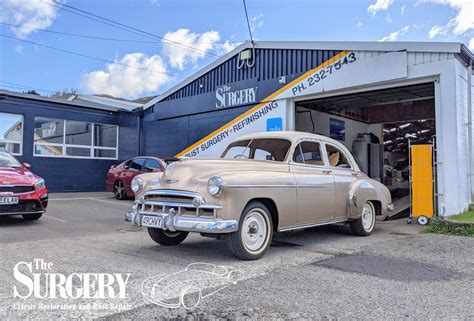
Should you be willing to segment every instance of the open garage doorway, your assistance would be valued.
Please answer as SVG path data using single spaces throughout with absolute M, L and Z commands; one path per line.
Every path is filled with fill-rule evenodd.
M 410 165 L 409 146 L 417 144 L 431 144 L 435 146 L 436 131 L 435 124 L 435 106 L 434 83 L 427 83 L 354 93 L 295 102 L 296 110 L 296 119 L 295 126 L 296 130 L 321 134 L 338 140 L 351 150 L 358 163 L 361 170 L 371 177 L 384 183 L 390 189 L 395 208 L 392 218 L 408 217 L 412 203 L 410 195 Z

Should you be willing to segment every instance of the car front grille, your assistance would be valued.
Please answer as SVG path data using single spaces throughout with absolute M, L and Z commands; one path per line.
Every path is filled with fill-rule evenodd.
M 168 213 L 172 208 L 176 214 L 176 215 L 209 218 L 217 218 L 217 212 L 221 207 L 217 205 L 206 203 L 204 199 L 200 194 L 186 191 L 172 190 L 154 190 L 145 193 L 140 201 L 141 204 L 139 208 L 140 213 L 144 214 L 151 213 Z M 197 207 L 192 203 L 195 198 L 198 198 L 202 200 L 202 204 Z
M 38 200 L 20 200 L 18 204 L 4 205 L 0 205 L 0 214 L 19 213 L 19 214 L 23 213 L 27 213 L 36 212 L 42 211 L 42 208 Z
M 19 194 L 33 192 L 35 189 L 33 185 L 0 185 L 0 193 L 8 193 Z

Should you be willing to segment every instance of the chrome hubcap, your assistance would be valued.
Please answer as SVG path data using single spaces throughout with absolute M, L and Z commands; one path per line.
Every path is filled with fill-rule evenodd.
M 263 215 L 259 209 L 255 209 L 246 216 L 242 225 L 242 229 L 241 234 L 244 245 L 248 251 L 253 252 L 257 252 L 263 248 L 267 241 L 268 227 L 264 214 Z
M 374 221 L 374 210 L 371 204 L 367 203 L 366 202 L 363 206 L 362 215 L 362 224 L 364 228 L 366 231 L 370 231 L 373 227 Z

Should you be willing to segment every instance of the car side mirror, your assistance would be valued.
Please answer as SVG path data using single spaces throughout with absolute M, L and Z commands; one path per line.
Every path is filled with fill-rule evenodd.
M 32 167 L 31 164 L 25 162 L 21 164 L 24 165 L 22 166 L 28 169 L 30 169 Z

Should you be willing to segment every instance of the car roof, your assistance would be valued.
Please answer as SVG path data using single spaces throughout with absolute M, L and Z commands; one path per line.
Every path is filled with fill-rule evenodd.
M 234 140 L 233 142 L 252 139 L 262 139 L 266 138 L 277 139 L 284 139 L 290 141 L 294 145 L 303 139 L 312 139 L 331 144 L 338 147 L 344 151 L 346 151 L 347 157 L 349 157 L 353 167 L 359 171 L 359 167 L 352 154 L 346 146 L 340 142 L 334 139 L 322 135 L 305 132 L 295 131 L 274 131 L 272 132 L 262 132 L 244 135 L 241 136 Z
M 330 138 L 326 136 L 311 133 L 307 132 L 293 131 L 274 131 L 270 132 L 261 132 L 243 135 L 233 141 L 238 141 L 252 139 L 268 138 L 279 139 L 285 139 L 290 141 L 294 143 L 302 139 L 314 139 L 331 143 L 338 146 L 343 145 L 336 140 Z

